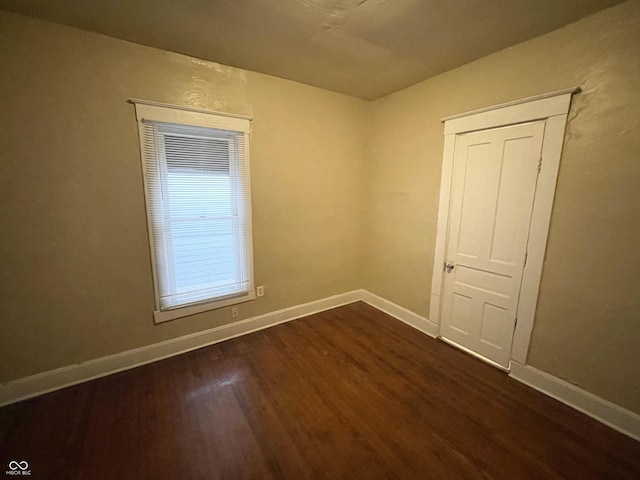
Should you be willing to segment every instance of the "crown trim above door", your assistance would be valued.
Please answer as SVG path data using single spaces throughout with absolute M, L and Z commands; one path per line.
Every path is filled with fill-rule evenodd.
M 522 278 L 520 297 L 517 310 L 517 321 L 512 342 L 511 359 L 525 365 L 533 326 L 555 192 L 566 123 L 572 95 L 580 91 L 577 87 L 528 98 L 444 118 L 444 147 L 434 263 L 430 301 L 430 319 L 440 324 L 444 269 L 449 218 L 456 135 L 463 133 L 500 127 L 539 120 L 546 120 L 541 156 L 540 171 L 536 188 L 531 220 L 526 263 Z
M 445 125 L 445 134 L 468 132 L 476 130 L 508 125 L 514 123 L 522 123 L 521 117 L 527 117 L 529 121 L 542 119 L 557 115 L 567 114 L 572 95 L 581 92 L 581 87 L 574 87 L 547 93 L 462 113 L 440 118 Z

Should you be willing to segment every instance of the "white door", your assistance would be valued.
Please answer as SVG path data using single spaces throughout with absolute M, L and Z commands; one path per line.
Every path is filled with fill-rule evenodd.
M 445 269 L 441 324 L 441 335 L 444 339 L 466 348 L 504 368 L 508 368 L 522 275 L 526 259 L 527 242 L 540 159 L 545 121 L 529 123 L 456 135 L 446 259 L 449 267 Z

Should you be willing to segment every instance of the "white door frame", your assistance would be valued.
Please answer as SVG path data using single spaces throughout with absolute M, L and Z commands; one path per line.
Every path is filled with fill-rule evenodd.
M 517 312 L 517 321 L 512 344 L 511 359 L 524 365 L 526 362 L 535 315 L 554 197 L 567 117 L 570 106 L 572 95 L 581 91 L 576 87 L 443 118 L 444 126 L 444 147 L 434 263 L 430 301 L 430 319 L 440 325 L 440 318 L 448 226 L 455 141 L 456 134 L 540 120 L 546 120 L 541 159 L 541 167 L 535 193 L 527 252 L 527 261 L 524 269 Z

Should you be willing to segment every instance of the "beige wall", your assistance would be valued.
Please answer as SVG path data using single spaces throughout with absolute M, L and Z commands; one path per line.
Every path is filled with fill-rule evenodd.
M 428 296 L 431 280 L 443 143 L 443 129 L 440 117 L 580 84 L 584 92 L 574 97 L 569 119 L 529 360 L 530 364 L 576 384 L 600 396 L 640 413 L 640 160 L 640 2 L 632 0 L 551 33 L 484 58 L 373 102 L 366 182 L 368 187 L 365 257 L 364 288 L 428 317 Z
M 266 296 L 239 308 L 243 318 L 322 298 L 359 287 L 358 263 L 367 102 L 292 82 L 198 60 L 0 11 L 0 230 L 0 382 L 145 345 L 231 322 L 229 308 L 153 326 L 153 292 L 134 106 L 125 102 L 132 97 L 254 115 L 252 150 L 253 223 L 256 282 L 266 287 Z
M 239 307 L 243 318 L 362 287 L 427 317 L 443 144 L 441 116 L 576 85 L 583 86 L 571 109 L 530 356 L 531 364 L 640 413 L 640 268 L 640 161 L 640 94 L 640 2 L 634 0 L 416 85 L 370 104 L 296 83 L 156 50 L 0 11 L 0 221 L 0 322 L 0 382 L 152 343 L 230 322 L 229 308 L 153 326 L 153 295 L 135 117 L 126 99 L 134 97 L 254 115 L 252 174 L 256 282 L 266 286 L 266 297 Z

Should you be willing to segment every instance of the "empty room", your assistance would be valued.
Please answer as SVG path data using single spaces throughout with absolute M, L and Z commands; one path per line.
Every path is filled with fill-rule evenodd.
M 103 0 L 0 0 L 0 476 L 53 480 L 150 479 L 639 479 L 640 467 L 640 0 Z

